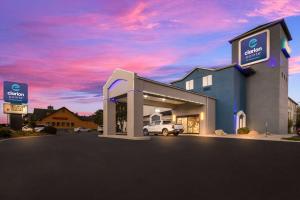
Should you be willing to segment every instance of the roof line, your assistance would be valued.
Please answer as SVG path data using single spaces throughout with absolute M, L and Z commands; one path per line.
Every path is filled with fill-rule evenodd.
M 232 67 L 237 66 L 237 64 L 235 63 L 228 65 L 224 67 L 216 68 L 212 68 L 196 67 L 194 68 L 183 77 L 183 78 L 170 82 L 171 84 L 184 80 L 186 78 L 192 73 L 196 70 L 200 69 L 201 70 L 214 71 L 212 72 L 218 71 Z
M 56 110 L 50 114 L 44 117 L 39 120 L 40 121 L 46 118 L 47 117 L 51 116 L 52 115 L 65 108 L 67 111 L 68 111 L 77 118 L 82 121 L 84 120 L 81 120 L 79 116 L 78 116 L 73 112 L 71 111 L 67 108 L 63 106 L 63 107 L 60 108 Z
M 200 96 L 206 97 L 208 98 L 215 99 L 214 97 L 208 96 L 204 94 L 200 93 L 197 93 L 192 91 L 188 91 L 184 89 L 177 87 L 173 85 L 160 82 L 146 78 L 139 76 L 136 77 L 141 80 L 146 81 L 153 83 L 158 84 L 162 86 L 170 87 L 171 88 L 185 92 L 193 94 Z
M 254 28 L 242 34 L 237 36 L 230 40 L 229 39 L 229 43 L 231 43 L 236 40 L 240 39 L 244 37 L 252 34 L 258 31 L 260 31 L 264 29 L 266 29 L 272 26 L 279 24 L 281 25 L 285 33 L 287 38 L 289 41 L 292 40 L 292 37 L 290 32 L 285 22 L 284 18 L 280 19 L 270 22 L 257 26 Z
M 299 105 L 297 102 L 290 97 L 287 98 L 297 105 Z

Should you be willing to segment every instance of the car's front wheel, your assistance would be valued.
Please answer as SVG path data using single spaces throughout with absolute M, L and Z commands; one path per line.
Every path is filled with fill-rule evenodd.
M 143 132 L 144 136 L 148 136 L 149 134 L 149 133 L 148 129 L 144 129 Z
M 168 130 L 167 129 L 163 129 L 162 132 L 162 133 L 164 136 L 168 136 Z

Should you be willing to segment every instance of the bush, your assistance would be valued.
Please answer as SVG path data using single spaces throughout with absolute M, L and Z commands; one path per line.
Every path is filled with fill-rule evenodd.
M 238 134 L 248 134 L 250 132 L 249 128 L 245 127 L 243 128 L 239 128 L 238 130 Z
M 44 130 L 42 131 L 48 134 L 56 134 L 57 133 L 57 129 L 55 127 L 51 126 L 46 126 Z
M 12 131 L 10 129 L 6 128 L 0 128 L 0 137 L 5 137 L 3 138 L 11 137 L 12 133 Z

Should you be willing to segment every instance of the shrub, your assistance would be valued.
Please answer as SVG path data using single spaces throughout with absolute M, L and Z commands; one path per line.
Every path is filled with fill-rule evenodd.
M 6 128 L 0 128 L 0 137 L 2 137 L 6 138 L 11 136 L 12 135 L 12 131 L 10 129 Z
M 55 127 L 51 126 L 46 126 L 44 130 L 42 131 L 48 134 L 56 134 L 57 133 L 57 129 Z
M 250 132 L 249 128 L 245 127 L 243 128 L 239 128 L 238 130 L 238 134 L 248 134 Z

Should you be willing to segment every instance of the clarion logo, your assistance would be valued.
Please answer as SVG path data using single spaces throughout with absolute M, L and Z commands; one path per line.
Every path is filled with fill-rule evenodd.
M 257 45 L 257 39 L 254 38 L 250 40 L 248 44 L 249 47 L 251 48 L 255 48 Z
M 12 84 L 11 89 L 16 92 L 19 92 L 20 90 L 20 85 L 15 83 L 16 84 Z
M 262 51 L 264 49 L 261 47 L 257 48 L 255 48 L 251 50 L 247 50 L 244 54 L 244 55 L 248 55 Z
M 14 92 L 10 91 L 6 93 L 11 96 L 16 96 L 23 97 L 26 95 L 24 93 Z

